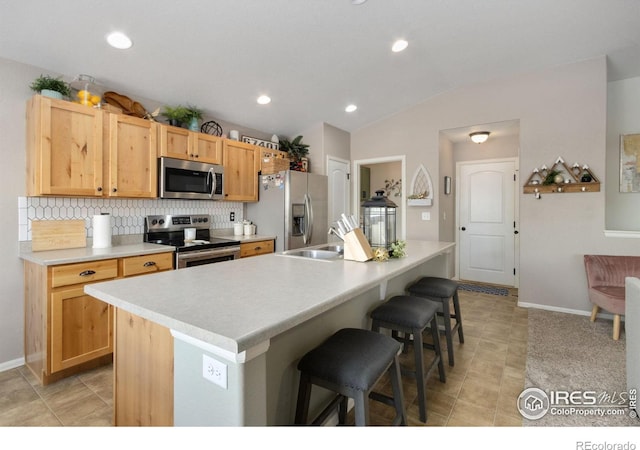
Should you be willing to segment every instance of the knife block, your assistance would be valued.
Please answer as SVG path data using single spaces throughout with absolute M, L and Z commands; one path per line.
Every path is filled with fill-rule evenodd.
M 373 252 L 371 247 L 364 234 L 360 228 L 356 228 L 344 235 L 344 254 L 343 259 L 364 262 L 373 258 Z

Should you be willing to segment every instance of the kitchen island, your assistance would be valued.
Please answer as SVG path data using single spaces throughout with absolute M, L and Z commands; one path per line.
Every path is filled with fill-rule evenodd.
M 339 328 L 348 327 L 369 328 L 368 312 L 379 302 L 393 295 L 402 294 L 406 285 L 424 275 L 449 277 L 454 244 L 446 242 L 407 241 L 407 257 L 382 262 L 327 261 L 272 254 L 150 275 L 136 279 L 126 279 L 86 285 L 85 292 L 116 307 L 171 330 L 174 340 L 174 425 L 284 425 L 293 423 L 298 376 L 296 366 L 298 358 Z M 209 368 L 222 386 L 209 381 L 202 376 Z M 317 395 L 311 406 L 317 409 L 323 397 Z

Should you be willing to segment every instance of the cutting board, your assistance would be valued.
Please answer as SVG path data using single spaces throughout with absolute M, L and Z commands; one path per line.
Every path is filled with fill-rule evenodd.
M 33 220 L 31 223 L 32 239 L 32 251 L 39 251 L 85 247 L 86 245 L 86 233 L 84 220 Z

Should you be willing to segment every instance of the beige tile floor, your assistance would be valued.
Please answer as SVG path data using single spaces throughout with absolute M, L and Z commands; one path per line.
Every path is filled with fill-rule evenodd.
M 516 408 L 516 399 L 524 387 L 527 344 L 527 310 L 517 307 L 517 290 L 511 290 L 508 297 L 460 291 L 465 343 L 461 345 L 455 340 L 455 367 L 449 367 L 445 357 L 446 383 L 440 383 L 436 370 L 427 382 L 427 426 L 522 426 L 522 419 Z M 21 367 L 0 373 L 0 426 L 112 426 L 112 366 L 106 366 L 41 387 L 27 368 Z M 409 425 L 414 426 L 426 425 L 419 421 L 415 381 L 403 380 Z M 371 408 L 371 420 L 374 425 L 387 425 L 394 413 L 393 409 L 373 401 Z M 389 391 L 388 380 L 382 380 L 379 390 Z M 410 364 L 412 357 L 410 353 L 403 357 L 403 363 Z M 428 359 L 430 352 L 424 352 Z

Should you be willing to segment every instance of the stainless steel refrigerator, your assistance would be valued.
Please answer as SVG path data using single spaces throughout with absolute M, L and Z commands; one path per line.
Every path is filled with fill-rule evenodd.
M 256 234 L 276 236 L 276 252 L 327 243 L 328 223 L 328 180 L 327 176 L 311 173 L 287 170 L 272 175 L 259 175 L 259 202 L 247 204 L 245 219 L 249 220 L 256 224 Z

